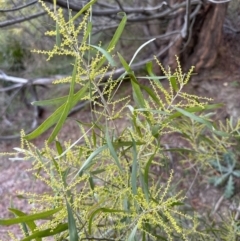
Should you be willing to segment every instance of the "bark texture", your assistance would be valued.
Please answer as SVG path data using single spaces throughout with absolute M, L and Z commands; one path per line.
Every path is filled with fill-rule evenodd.
M 176 63 L 175 59 L 175 55 L 179 56 L 182 64 L 187 69 L 195 65 L 196 70 L 205 69 L 213 67 L 216 62 L 218 56 L 219 48 L 222 38 L 222 30 L 227 8 L 227 4 L 218 4 L 208 3 L 202 5 L 201 9 L 195 18 L 194 24 L 189 33 L 190 38 L 185 39 L 180 36 L 176 39 L 176 36 L 174 36 L 169 40 L 175 42 L 168 52 L 164 61 L 166 64 L 175 67 Z M 178 29 L 180 30 L 184 23 L 184 19 L 185 11 L 180 10 L 175 16 L 169 23 L 167 31 L 173 31 Z

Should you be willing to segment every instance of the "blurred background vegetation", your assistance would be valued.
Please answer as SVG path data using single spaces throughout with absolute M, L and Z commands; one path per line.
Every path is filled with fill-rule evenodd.
M 177 0 L 162 1 L 154 0 L 140 1 L 142 0 L 128 0 L 130 1 L 116 0 L 102 1 L 98 0 L 94 6 L 92 19 L 93 25 L 93 33 L 91 37 L 91 43 L 96 44 L 102 42 L 104 47 L 108 42 L 119 22 L 120 16 L 118 16 L 118 12 L 126 12 L 128 19 L 128 23 L 120 42 L 117 47 L 126 58 L 130 58 L 136 49 L 143 43 L 153 38 L 157 38 L 152 43 L 141 52 L 138 58 L 139 63 L 139 67 L 144 67 L 144 63 L 155 54 L 166 64 L 173 65 L 175 54 L 179 56 L 182 63 L 187 67 L 195 65 L 198 70 L 203 69 L 212 68 L 216 63 L 225 35 L 232 35 L 232 39 L 239 34 L 240 19 L 239 14 L 240 4 L 239 0 L 235 0 L 218 3 L 213 0 L 208 1 L 194 0 L 189 1 Z M 44 35 L 47 30 L 53 30 L 55 26 L 52 20 L 43 9 L 38 1 L 22 0 L 20 1 L 12 0 L 1 1 L 0 30 L 0 69 L 9 73 L 16 72 L 22 76 L 28 77 L 67 73 L 70 71 L 69 65 L 69 61 L 63 58 L 54 59 L 51 63 L 46 63 L 43 56 L 30 53 L 34 49 L 49 49 L 54 43 L 54 39 Z M 78 12 L 87 1 L 69 0 L 58 0 L 57 4 L 65 9 L 67 19 L 69 10 L 73 15 Z M 44 0 L 45 4 L 52 8 L 53 0 Z
M 166 66 L 176 67 L 175 55 L 179 56 L 182 66 L 185 71 L 193 65 L 196 67 L 196 72 L 201 73 L 198 77 L 208 73 L 208 78 L 213 69 L 225 69 L 231 73 L 239 73 L 240 53 L 239 35 L 240 31 L 240 18 L 239 14 L 240 0 L 220 1 L 210 0 L 206 1 L 198 0 L 169 0 L 165 1 L 153 0 L 107 0 L 97 0 L 93 7 L 92 16 L 93 29 L 90 42 L 96 45 L 100 43 L 103 48 L 107 46 L 121 18 L 118 12 L 126 12 L 128 19 L 126 27 L 116 48 L 128 62 L 140 45 L 151 39 L 157 38 L 141 50 L 132 66 L 133 69 L 144 71 L 146 63 L 152 60 L 154 55 Z M 22 77 L 29 81 L 37 78 L 48 77 L 55 75 L 69 75 L 72 70 L 72 61 L 70 57 L 54 56 L 50 61 L 46 61 L 46 56 L 31 52 L 35 49 L 48 50 L 55 44 L 55 39 L 45 35 L 46 31 L 55 30 L 55 24 L 37 0 L 1 0 L 0 5 L 0 69 L 2 73 L 0 80 L 1 87 L 5 88 L 14 83 L 4 80 L 4 75 Z M 18 132 L 23 123 L 22 119 L 15 125 L 16 115 L 11 116 L 17 109 L 10 110 L 14 106 L 21 110 L 19 103 L 23 103 L 27 99 L 27 103 L 31 102 L 31 94 L 28 89 L 21 97 L 21 92 L 19 88 L 15 91 L 0 92 L 2 113 L 1 122 L 5 123 L 11 133 L 13 126 L 18 125 L 14 132 Z M 69 0 L 57 0 L 57 5 L 65 10 L 66 19 L 70 14 L 74 15 L 89 1 Z M 59 92 L 64 92 L 67 86 L 63 86 L 48 90 L 40 88 L 39 93 L 42 99 L 57 96 Z M 41 1 L 53 10 L 53 0 L 48 0 Z M 31 107 L 22 104 L 22 110 L 32 113 Z M 158 75 L 162 74 L 157 66 L 152 69 Z M 233 83 L 238 84 L 238 80 L 234 78 Z M 1 131 L 2 133 L 6 130 L 5 124 Z M 8 116 L 4 115 L 8 111 Z

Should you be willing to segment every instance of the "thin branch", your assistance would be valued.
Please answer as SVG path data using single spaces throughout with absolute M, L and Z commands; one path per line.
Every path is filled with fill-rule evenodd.
M 171 8 L 169 8 L 162 12 L 155 14 L 154 14 L 150 16 L 140 16 L 133 18 L 128 17 L 128 22 L 143 22 L 152 20 L 157 19 L 161 19 L 167 17 L 165 16 L 169 16 L 177 10 L 182 8 L 186 7 L 186 2 L 183 2 L 183 3 L 172 5 Z M 201 1 L 197 0 L 195 0 L 191 2 L 191 5 L 194 5 L 201 4 Z
M 6 75 L 1 69 L 0 71 L 0 79 L 6 81 L 8 81 L 21 84 L 25 84 L 29 81 L 27 79 L 23 78 L 15 77 Z
M 196 181 L 198 175 L 199 175 L 200 170 L 201 169 L 197 168 L 197 171 L 192 182 L 189 186 L 188 190 L 187 190 L 186 194 L 187 196 L 190 192 L 193 186 Z
M 79 4 L 77 5 L 73 3 L 69 2 L 69 7 L 72 11 L 76 11 L 77 12 L 81 10 L 84 5 L 85 4 Z M 67 9 L 68 7 L 68 1 L 61 0 L 57 0 L 56 2 L 58 6 L 62 7 Z M 51 0 L 44 0 L 42 1 L 47 2 L 53 4 L 53 1 Z
M 232 0 L 222 0 L 218 1 L 212 0 L 208 0 L 209 2 L 217 4 L 226 3 L 230 2 Z
M 123 11 L 124 12 L 125 11 L 122 5 L 119 0 L 114 0 L 116 1 L 118 5 L 122 12 Z
M 31 80 L 28 79 L 22 78 L 11 76 L 6 75 L 3 71 L 0 70 L 0 80 L 2 80 L 19 84 L 22 86 L 29 83 L 31 81 L 31 84 L 34 85 L 45 85 L 52 84 L 53 81 L 57 79 L 65 78 L 67 76 L 65 75 L 57 75 L 47 78 L 38 78 Z
M 104 7 L 114 9 L 118 7 L 110 4 L 109 4 L 97 1 L 96 4 L 97 5 Z
M 37 31 L 42 33 L 44 36 L 44 34 L 41 29 L 38 29 L 40 28 L 36 26 L 34 22 L 33 24 L 33 21 L 29 20 L 29 24 L 33 26 Z M 29 32 L 29 28 L 25 28 L 25 30 L 30 36 L 34 38 L 34 37 L 31 32 L 30 30 Z M 21 16 L 22 17 L 26 18 L 26 14 L 24 13 L 22 12 L 24 11 L 19 11 Z M 11 0 L 15 7 L 17 6 L 14 1 L 15 0 Z
M 234 219 L 236 221 L 240 220 L 239 219 L 240 213 L 240 204 L 236 210 L 236 213 Z
M 186 0 L 187 5 L 186 6 L 186 13 L 184 17 L 184 24 L 182 29 L 181 34 L 184 39 L 188 37 L 189 33 L 189 29 L 190 15 L 191 9 L 190 0 Z
M 27 21 L 38 17 L 44 15 L 48 13 L 46 11 L 42 11 L 42 12 L 28 16 L 29 17 L 23 17 L 11 20 L 3 21 L 5 22 L 0 22 L 0 28 L 3 27 L 9 26 L 19 23 Z
M 201 8 L 202 5 L 201 1 L 196 7 L 192 13 L 190 15 L 190 21 L 192 19 L 197 15 Z
M 239 34 L 240 32 L 240 30 L 236 30 L 235 28 L 225 25 L 224 24 L 224 28 L 226 28 L 237 34 Z
M 146 21 L 164 17 L 168 15 L 172 12 L 180 8 L 182 8 L 186 6 L 185 2 L 179 4 L 178 3 L 165 10 L 161 13 L 155 14 L 150 16 L 133 18 L 133 19 L 129 18 L 128 21 L 134 22 L 139 21 Z M 161 9 L 166 3 L 167 2 L 164 2 L 154 7 L 146 8 L 140 7 L 142 8 L 131 8 L 127 7 L 123 9 L 126 14 L 139 14 L 148 15 L 153 11 Z M 111 8 L 113 9 L 101 10 L 93 9 L 92 12 L 93 16 L 103 16 L 105 17 L 111 15 L 115 15 L 121 11 L 123 11 L 119 8 Z M 80 11 L 83 6 L 81 5 L 76 5 L 72 3 L 69 3 L 69 8 L 73 11 Z M 57 5 L 64 8 L 67 8 L 67 2 L 63 0 L 57 0 Z M 201 3 L 201 1 L 199 0 L 193 0 L 190 5 L 195 5 Z M 52 3 L 52 0 L 44 0 L 42 1 Z
M 164 2 L 159 5 L 154 7 L 148 8 L 125 8 L 124 11 L 127 14 L 129 14 L 128 18 L 128 22 L 142 22 L 156 19 L 160 19 L 170 15 L 180 8 L 182 8 L 186 7 L 187 3 L 185 2 L 178 4 L 178 3 L 163 11 L 159 13 L 154 14 L 150 14 L 153 10 L 161 9 L 163 5 L 166 2 Z M 4 27 L 12 25 L 33 19 L 46 14 L 46 12 L 44 11 L 39 13 L 26 17 L 19 18 L 2 22 L 0 23 L 0 27 Z M 117 13 L 122 9 L 118 8 L 117 9 L 99 10 L 93 9 L 93 16 L 100 16 L 109 17 L 113 15 L 117 15 Z M 73 10 L 74 11 L 79 11 L 82 7 L 82 5 L 77 5 L 70 3 L 69 4 L 69 8 Z M 66 2 L 62 0 L 58 0 L 57 3 L 60 7 L 67 8 L 67 2 Z M 201 3 L 201 1 L 199 0 L 193 0 L 190 5 L 195 5 Z M 141 15 L 133 18 L 133 14 L 143 14 Z M 52 0 L 43 0 L 46 2 L 52 3 Z M 121 19 L 116 17 L 117 18 L 114 19 L 119 20 Z
M 181 51 L 180 52 L 180 53 L 184 52 L 184 51 L 190 42 L 192 38 L 193 28 L 196 18 L 196 16 L 199 11 L 201 7 L 201 4 L 197 5 L 197 6 L 194 11 L 190 16 L 190 20 L 192 20 L 192 22 L 190 24 L 188 31 L 188 37 L 186 42 L 185 42 L 183 47 Z
M 23 84 L 15 84 L 13 85 L 8 87 L 2 88 L 0 88 L 0 92 L 6 92 L 11 91 L 15 89 L 17 89 L 23 86 L 21 85 Z
M 191 23 L 189 28 L 189 32 L 187 41 L 185 42 L 183 47 L 181 51 L 180 52 L 180 53 L 184 52 L 186 48 L 189 44 L 192 38 L 193 28 L 193 24 L 194 26 L 195 20 L 197 18 L 194 18 Z
M 105 10 L 99 10 L 93 9 L 93 15 L 96 16 L 104 16 L 109 15 L 116 14 L 121 11 L 122 11 L 122 7 L 123 8 L 120 3 L 119 3 L 121 7 L 116 8 L 116 7 L 113 6 L 108 4 L 98 3 L 98 5 L 101 5 L 108 8 L 112 8 L 111 9 Z M 124 7 L 124 12 L 128 14 L 135 13 L 145 13 L 160 9 L 167 3 L 165 2 L 162 3 L 154 7 L 146 8 L 145 7 L 137 8 Z M 82 5 L 78 5 L 71 3 L 69 3 L 69 8 L 73 10 L 74 11 L 80 11 L 83 6 L 83 3 Z M 57 3 L 58 6 L 65 8 L 67 8 L 67 2 L 63 0 L 58 0 Z M 44 2 L 48 2 L 52 4 L 52 0 L 43 0 Z
M 29 6 L 37 3 L 39 1 L 35 0 L 33 1 L 28 3 L 14 8 L 8 9 L 0 9 L 0 12 L 10 12 L 19 10 L 25 8 Z
M 152 38 L 151 35 L 150 30 L 149 32 L 149 27 L 148 25 L 144 25 L 142 26 L 144 34 L 150 38 Z M 154 41 L 150 44 L 151 51 L 153 54 L 156 50 L 157 52 L 158 47 L 156 41 Z M 135 38 L 137 39 L 133 41 L 139 41 L 139 39 Z M 125 40 L 127 39 L 125 38 L 123 39 Z M 123 38 L 121 38 L 122 41 Z
M 215 206 L 211 214 L 211 216 L 215 215 L 215 214 L 219 208 L 222 203 L 224 199 L 224 195 L 222 195 L 219 199 L 215 205 Z

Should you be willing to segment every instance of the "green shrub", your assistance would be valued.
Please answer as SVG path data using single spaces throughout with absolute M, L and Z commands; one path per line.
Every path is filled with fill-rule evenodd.
M 173 170 L 168 170 L 167 181 L 154 171 L 155 167 L 164 168 L 163 159 L 167 159 L 166 152 L 177 151 L 166 148 L 161 142 L 161 138 L 165 135 L 177 132 L 191 143 L 190 148 L 184 148 L 177 150 L 181 153 L 188 153 L 193 157 L 201 154 L 200 159 L 194 163 L 202 168 L 211 167 L 209 159 L 214 153 L 213 148 L 208 148 L 211 138 L 217 138 L 220 142 L 229 140 L 236 135 L 218 128 L 203 111 L 217 108 L 220 105 L 208 105 L 208 99 L 184 93 L 183 88 L 188 82 L 193 71 L 192 67 L 188 74 L 183 74 L 178 60 L 178 68 L 172 73 L 169 69 L 165 70 L 160 63 L 156 60 L 165 76 L 154 76 L 151 70 L 151 64 L 146 65 L 150 76 L 138 78 L 131 69 L 131 64 L 138 53 L 145 45 L 140 46 L 129 65 L 118 52 L 118 57 L 125 70 L 124 74 L 117 79 L 113 79 L 115 61 L 112 55 L 116 44 L 123 30 L 127 20 L 126 15 L 122 14 L 122 20 L 106 50 L 98 46 L 91 45 L 91 23 L 89 19 L 92 4 L 96 1 L 91 1 L 77 14 L 68 21 L 64 19 L 61 9 L 57 12 L 51 12 L 42 2 L 43 6 L 56 22 L 56 30 L 47 34 L 56 36 L 56 43 L 51 51 L 35 51 L 48 55 L 49 59 L 55 55 L 67 55 L 75 58 L 72 75 L 56 82 L 61 83 L 66 82 L 70 83 L 69 95 L 53 100 L 38 101 L 32 104 L 39 105 L 59 105 L 55 112 L 50 116 L 34 131 L 26 136 L 22 131 L 22 138 L 21 147 L 15 149 L 17 153 L 23 154 L 26 160 L 32 161 L 33 165 L 31 170 L 33 174 L 51 188 L 51 192 L 37 195 L 33 193 L 22 193 L 30 202 L 35 204 L 30 215 L 15 209 L 10 209 L 17 217 L 6 220 L 0 220 L 0 225 L 22 224 L 25 231 L 23 241 L 32 240 L 41 240 L 45 237 L 54 236 L 55 240 L 182 240 L 216 240 L 216 236 L 222 240 L 230 234 L 223 229 L 225 233 L 204 227 L 197 214 L 188 214 L 185 208 L 186 197 L 184 191 L 175 191 L 174 176 Z M 92 117 L 88 124 L 76 121 L 82 134 L 77 141 L 73 143 L 69 140 L 60 141 L 57 136 L 66 119 L 71 108 L 80 101 L 92 101 L 91 110 Z M 46 143 L 44 148 L 40 149 L 32 144 L 30 140 L 37 137 L 53 126 L 54 128 Z M 131 83 L 133 102 L 130 95 L 118 98 L 117 92 L 124 80 Z M 169 87 L 163 87 L 160 79 L 168 79 Z M 118 126 L 120 119 L 127 120 L 123 129 Z M 83 15 L 80 25 L 75 26 L 74 21 Z M 146 79 L 150 81 L 148 85 L 141 84 L 140 79 Z M 90 55 L 86 62 L 85 57 L 95 49 L 95 55 Z M 42 219 L 46 221 L 40 225 L 36 225 L 36 221 Z M 226 151 L 224 145 L 216 151 Z M 76 86 L 81 86 L 80 90 L 75 91 Z M 111 75 L 106 75 L 109 70 Z

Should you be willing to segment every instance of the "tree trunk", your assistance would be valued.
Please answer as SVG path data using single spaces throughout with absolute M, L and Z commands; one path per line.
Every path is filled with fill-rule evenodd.
M 222 29 L 226 13 L 227 7 L 227 3 L 218 4 L 208 3 L 203 5 L 200 11 L 197 15 L 193 26 L 189 32 L 190 39 L 184 39 L 180 35 L 176 41 L 176 36 L 172 37 L 171 41 L 175 41 L 175 42 L 168 52 L 167 57 L 164 62 L 168 65 L 175 67 L 176 63 L 175 54 L 179 57 L 182 64 L 183 64 L 184 68 L 188 69 L 192 66 L 195 66 L 195 70 L 198 71 L 201 69 L 204 69 L 213 67 L 216 61 L 218 54 L 218 52 L 222 37 Z M 184 19 L 185 11 L 180 11 L 176 16 L 176 17 L 169 22 L 168 29 L 167 31 L 173 31 L 177 29 L 181 29 L 184 23 Z

